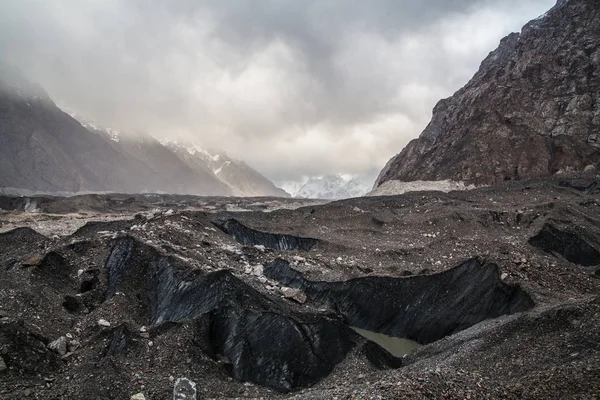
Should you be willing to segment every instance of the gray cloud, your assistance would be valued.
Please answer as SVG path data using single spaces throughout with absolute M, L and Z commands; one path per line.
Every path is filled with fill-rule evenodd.
M 5 0 L 0 3 L 0 56 L 18 66 L 30 79 L 41 83 L 57 102 L 98 123 L 135 132 L 148 132 L 157 137 L 192 139 L 208 147 L 222 148 L 235 157 L 243 158 L 271 179 L 279 181 L 332 173 L 374 172 L 426 126 L 435 102 L 457 90 L 474 74 L 482 58 L 496 47 L 500 38 L 552 7 L 554 0 L 453 0 L 407 1 L 387 0 L 350 2 L 343 0 L 230 0 L 226 1 L 58 0 Z

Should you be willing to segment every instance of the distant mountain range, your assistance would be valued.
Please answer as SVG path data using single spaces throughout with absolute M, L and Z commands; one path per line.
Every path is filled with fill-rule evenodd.
M 232 159 L 223 153 L 210 153 L 194 145 L 171 142 L 162 143 L 150 136 L 129 136 L 112 129 L 106 129 L 90 124 L 81 123 L 61 110 L 40 86 L 29 82 L 18 73 L 5 65 L 0 65 L 0 172 L 0 192 L 14 194 L 37 192 L 67 194 L 83 192 L 164 193 L 224 196 L 268 196 L 289 197 L 289 195 L 242 161 Z
M 342 199 L 362 196 L 369 192 L 372 186 L 373 181 L 370 177 L 362 176 L 354 177 L 341 174 L 335 174 L 322 177 L 311 178 L 292 193 L 292 197 L 303 198 L 334 199 Z

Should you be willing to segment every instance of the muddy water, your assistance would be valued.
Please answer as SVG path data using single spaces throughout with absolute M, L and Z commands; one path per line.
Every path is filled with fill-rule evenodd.
M 383 334 L 362 329 L 354 327 L 351 328 L 362 336 L 376 343 L 388 351 L 388 352 L 397 357 L 402 357 L 405 355 L 410 353 L 422 345 L 412 340 L 388 336 Z

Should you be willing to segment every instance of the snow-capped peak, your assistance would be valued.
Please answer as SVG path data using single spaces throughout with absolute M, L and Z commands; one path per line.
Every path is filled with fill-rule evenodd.
M 349 174 L 337 174 L 310 178 L 297 190 L 292 193 L 293 197 L 329 199 L 339 199 L 364 196 L 370 190 L 372 183 L 369 177 L 361 176 L 357 176 Z

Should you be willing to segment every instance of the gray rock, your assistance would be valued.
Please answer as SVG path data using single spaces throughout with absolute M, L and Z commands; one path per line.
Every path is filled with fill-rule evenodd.
M 8 368 L 3 358 L 3 357 L 0 356 L 0 373 L 4 373 Z
M 173 400 L 196 400 L 196 383 L 186 378 L 178 378 L 174 385 L 173 396 Z
M 47 347 L 51 350 L 57 353 L 62 356 L 64 356 L 67 352 L 68 348 L 68 344 L 66 336 L 62 336 L 57 339 L 49 343 Z
M 301 304 L 305 303 L 307 299 L 306 295 L 300 290 L 287 287 L 282 287 L 281 290 L 282 295 L 286 298 L 289 299 L 293 300 Z
M 77 350 L 81 345 L 81 343 L 77 340 L 70 340 L 68 344 L 68 350 L 69 352 L 73 352 Z

